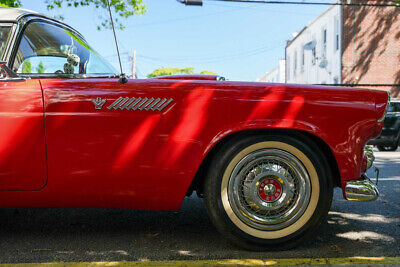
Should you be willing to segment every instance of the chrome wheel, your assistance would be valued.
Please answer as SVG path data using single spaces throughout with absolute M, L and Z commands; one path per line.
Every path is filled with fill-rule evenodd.
M 240 220 L 249 226 L 260 230 L 269 231 L 278 230 L 287 227 L 296 222 L 298 218 L 302 216 L 307 207 L 310 200 L 311 190 L 311 185 L 309 176 L 303 164 L 293 155 L 283 150 L 269 148 L 252 152 L 239 161 L 231 173 L 228 184 L 228 199 L 233 211 Z

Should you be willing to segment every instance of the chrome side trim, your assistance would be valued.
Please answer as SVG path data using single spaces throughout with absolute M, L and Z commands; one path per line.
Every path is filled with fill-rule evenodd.
M 352 201 L 373 201 L 377 199 L 379 195 L 379 192 L 377 186 L 370 180 L 366 177 L 366 179 L 360 180 L 351 181 L 347 182 L 345 189 L 345 195 L 347 200 Z
M 127 108 L 128 111 L 132 109 L 140 100 L 141 102 L 141 98 L 140 97 L 138 98 L 128 107 Z
M 132 110 L 136 110 L 140 108 L 144 103 L 148 101 L 148 98 L 144 98 L 137 106 L 132 109 Z
M 156 98 L 158 99 L 154 99 L 156 100 L 150 105 L 145 108 L 146 111 L 148 111 L 148 110 L 153 108 L 161 99 L 160 98 Z
M 118 105 L 124 98 L 122 97 L 120 97 L 109 106 L 107 107 L 110 111 L 113 107 L 115 110 L 119 107 Z
M 132 102 L 136 101 L 135 100 L 134 96 L 133 98 L 124 104 L 121 108 L 122 110 L 126 109 L 129 110 L 128 107 L 128 106 L 132 104 Z
M 119 106 L 114 107 L 115 110 L 119 108 L 119 109 L 123 110 L 124 109 L 124 105 L 128 102 L 129 102 L 130 98 L 128 97 L 124 98 L 118 105 Z
M 115 100 L 112 104 L 107 107 L 108 110 L 130 110 L 137 111 L 135 110 L 142 111 L 161 111 L 167 107 L 172 101 L 173 103 L 173 98 L 168 99 L 166 98 L 163 99 L 159 98 L 144 98 L 138 97 L 140 98 L 131 97 L 133 98 L 125 97 L 119 97 L 119 98 Z
M 165 104 L 160 106 L 161 105 L 157 106 L 156 110 L 157 109 L 159 111 L 161 111 L 169 105 L 173 100 L 172 98 L 168 100 Z
M 144 104 L 144 105 L 139 108 L 140 111 L 141 109 L 141 111 L 151 104 L 154 100 L 154 98 L 152 98 L 148 100 L 148 102 Z
M 159 105 L 157 105 L 150 109 L 153 111 L 157 110 L 157 109 L 167 101 L 167 99 L 163 98 L 165 99 L 160 100 L 162 101 L 157 104 Z

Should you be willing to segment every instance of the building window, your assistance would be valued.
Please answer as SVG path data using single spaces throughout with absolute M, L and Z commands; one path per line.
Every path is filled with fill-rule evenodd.
M 305 71 L 304 70 L 305 60 L 305 53 L 304 44 L 302 47 L 301 63 L 301 72 Z
M 340 50 L 339 49 L 339 34 L 337 34 L 336 37 L 336 51 Z
M 290 58 L 288 55 L 287 60 L 287 72 L 286 70 L 287 74 L 287 81 L 290 80 Z
M 322 32 L 322 46 L 323 46 L 322 48 L 323 52 L 322 56 L 325 58 L 326 57 L 327 41 L 327 31 L 325 27 Z
M 334 37 L 335 43 L 334 48 L 335 46 L 335 51 L 338 51 L 339 49 L 339 21 L 337 17 L 335 17 L 334 22 Z
M 294 56 L 294 67 L 293 69 L 294 73 L 294 77 L 296 75 L 297 67 L 297 51 L 295 51 Z
M 315 46 L 312 50 L 312 65 L 315 65 L 316 61 L 316 48 Z
M 312 40 L 315 42 L 312 48 L 311 53 L 312 54 L 311 61 L 312 65 L 315 65 L 316 63 L 316 48 L 318 44 L 318 42 L 315 35 L 313 33 L 312 38 Z

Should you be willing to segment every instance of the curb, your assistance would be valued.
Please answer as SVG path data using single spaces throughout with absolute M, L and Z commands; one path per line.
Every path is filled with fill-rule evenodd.
M 203 266 L 288 266 L 311 265 L 316 265 L 355 264 L 400 264 L 400 257 L 350 257 L 346 258 L 304 258 L 282 259 L 235 259 L 213 260 L 199 260 L 177 261 L 134 261 L 130 262 L 126 261 L 106 262 L 70 262 L 66 263 L 62 262 L 44 263 L 31 263 L 9 264 L 0 264 L 0 267 L 31 267 L 41 265 L 41 266 L 58 267 L 81 267 L 104 266 L 188 266 L 192 267 Z

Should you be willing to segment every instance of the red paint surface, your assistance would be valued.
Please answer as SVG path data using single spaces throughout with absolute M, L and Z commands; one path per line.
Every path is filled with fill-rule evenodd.
M 0 190 L 38 190 L 45 186 L 47 178 L 46 159 L 42 94 L 39 81 L 37 80 L 28 80 L 26 81 L 14 81 L 0 82 Z M 2 205 L 7 206 L 7 202 Z
M 225 137 L 236 132 L 252 129 L 293 129 L 310 133 L 325 141 L 333 152 L 339 167 L 342 181 L 358 179 L 361 174 L 364 144 L 380 132 L 376 119 L 386 102 L 385 92 L 372 92 L 368 90 L 292 85 L 214 81 L 210 80 L 189 81 L 168 79 L 131 80 L 126 84 L 119 84 L 116 79 L 40 79 L 44 97 L 42 101 L 38 79 L 25 82 L 0 82 L 0 121 L 1 125 L 0 158 L 0 184 L 3 190 L 19 190 L 0 192 L 0 205 L 6 207 L 96 207 L 171 210 L 178 209 L 200 165 L 211 148 Z M 163 111 L 134 111 L 107 109 L 118 97 L 174 98 L 173 102 Z M 102 109 L 97 111 L 91 100 L 99 97 L 108 100 Z M 46 158 L 45 139 L 47 144 L 48 181 L 46 185 Z

